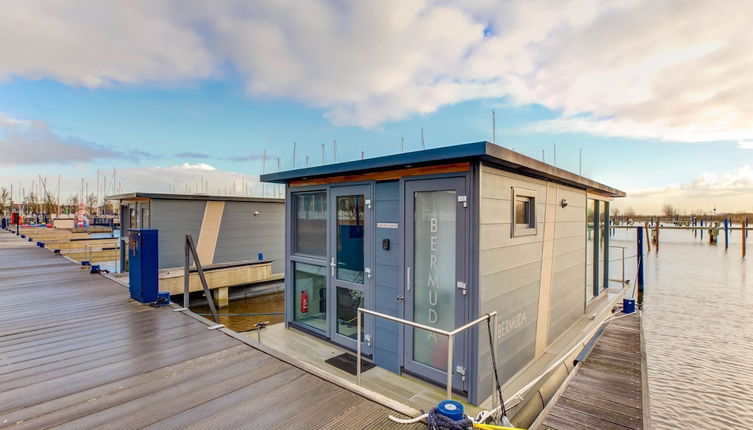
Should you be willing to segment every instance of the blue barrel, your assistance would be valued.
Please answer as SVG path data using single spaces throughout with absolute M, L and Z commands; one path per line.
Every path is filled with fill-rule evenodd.
M 630 314 L 635 312 L 635 306 L 636 302 L 635 299 L 625 298 L 623 300 L 623 312 L 626 314 Z
M 441 402 L 437 405 L 437 412 L 455 421 L 461 421 L 464 417 L 464 409 L 462 404 L 456 401 L 450 400 L 446 400 Z

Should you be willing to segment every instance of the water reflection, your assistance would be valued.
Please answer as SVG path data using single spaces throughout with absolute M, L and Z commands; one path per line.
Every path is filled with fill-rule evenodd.
M 731 231 L 729 249 L 725 250 L 723 230 L 716 245 L 709 245 L 707 231 L 702 240 L 691 232 L 663 230 L 660 236 L 660 251 L 649 253 L 645 258 L 646 292 L 644 310 L 644 330 L 646 338 L 652 421 L 657 429 L 753 428 L 753 301 L 753 263 L 751 256 L 745 261 L 741 255 L 741 231 Z M 635 230 L 618 230 L 612 243 L 627 246 L 626 256 L 635 255 Z M 635 259 L 631 259 L 627 265 L 628 279 L 634 277 Z M 619 274 L 619 270 L 612 262 L 612 274 Z M 610 259 L 615 260 L 616 250 Z
M 278 314 L 284 312 L 284 293 L 278 292 L 240 299 L 231 301 L 228 307 L 217 310 L 219 314 L 260 314 L 279 313 L 276 315 L 253 315 L 231 316 L 220 316 L 220 323 L 236 331 L 246 331 L 254 329 L 254 324 L 264 321 L 268 321 L 272 324 L 283 322 L 285 316 Z M 209 306 L 191 306 L 191 311 L 198 313 L 210 314 Z M 211 319 L 211 315 L 207 317 Z

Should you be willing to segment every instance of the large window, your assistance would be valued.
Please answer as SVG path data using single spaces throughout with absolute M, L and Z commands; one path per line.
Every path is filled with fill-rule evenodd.
M 294 302 L 294 320 L 325 333 L 327 329 L 327 284 L 326 277 L 327 271 L 326 267 L 297 262 L 293 262 Z
M 609 234 L 608 221 L 609 203 L 607 202 L 594 199 L 587 199 L 587 206 L 586 225 L 587 251 L 586 296 L 591 297 L 598 296 L 601 290 L 608 287 L 609 265 Z
M 518 188 L 513 188 L 513 193 L 512 236 L 536 235 L 536 217 L 535 208 L 536 204 L 535 191 Z
M 294 253 L 315 256 L 326 257 L 326 231 L 327 195 L 326 191 L 315 192 L 297 193 L 293 195 L 294 207 Z

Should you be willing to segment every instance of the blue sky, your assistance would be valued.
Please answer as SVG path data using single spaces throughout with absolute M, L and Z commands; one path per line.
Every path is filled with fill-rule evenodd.
M 318 1 L 290 14 L 276 3 L 223 2 L 210 12 L 189 1 L 187 8 L 167 0 L 147 5 L 119 6 L 135 17 L 110 23 L 104 10 L 101 25 L 89 23 L 66 10 L 18 3 L 5 27 L 18 26 L 14 43 L 0 42 L 0 149 L 0 184 L 30 187 L 39 174 L 48 179 L 62 175 L 64 193 L 79 188 L 83 177 L 94 191 L 97 170 L 119 169 L 124 191 L 194 187 L 198 177 L 212 177 L 210 192 L 223 191 L 236 180 L 254 181 L 261 170 L 261 153 L 268 151 L 267 171 L 292 166 L 293 142 L 297 142 L 297 165 L 320 163 L 322 143 L 326 145 L 328 162 L 332 161 L 332 139 L 337 139 L 338 161 L 397 153 L 404 137 L 406 150 L 419 149 L 421 127 L 428 147 L 491 139 L 491 111 L 497 112 L 497 143 L 536 158 L 552 163 L 555 144 L 558 166 L 578 173 L 580 148 L 583 152 L 583 175 L 632 193 L 622 206 L 634 205 L 639 211 L 657 211 L 665 200 L 688 211 L 718 205 L 721 211 L 753 210 L 753 127 L 745 119 L 753 110 L 740 93 L 753 86 L 750 46 L 731 55 L 729 48 L 739 36 L 733 19 L 699 6 L 684 11 L 664 5 L 647 18 L 638 6 L 575 0 L 560 12 L 534 2 L 465 6 L 431 2 L 364 3 L 344 8 L 337 2 Z M 716 40 L 698 38 L 679 25 L 656 30 L 652 23 L 664 14 L 706 27 L 724 17 L 726 31 Z M 37 38 L 20 25 L 29 17 L 57 24 L 49 33 Z M 72 6 L 97 16 L 97 2 Z M 635 38 L 636 22 L 653 33 Z M 720 72 L 708 77 L 707 63 Z M 148 17 L 157 24 L 146 25 L 138 17 Z M 531 16 L 538 16 L 537 25 L 527 25 Z M 118 36 L 107 30 L 114 25 L 121 31 Z

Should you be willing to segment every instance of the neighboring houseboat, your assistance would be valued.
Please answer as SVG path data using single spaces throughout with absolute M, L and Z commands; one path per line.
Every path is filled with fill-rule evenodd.
M 603 294 L 609 282 L 608 203 L 623 192 L 485 141 L 262 175 L 262 181 L 286 184 L 285 241 L 286 324 L 355 351 L 356 347 L 356 308 L 362 307 L 388 315 L 451 331 L 489 312 L 498 311 L 498 362 L 503 383 L 545 352 L 550 345 L 585 316 L 589 302 Z M 446 382 L 447 340 L 429 332 L 405 327 L 395 322 L 368 316 L 364 318 L 362 351 L 378 366 L 399 373 L 405 372 L 441 384 Z M 485 325 L 456 338 L 453 383 L 475 405 L 491 396 L 490 356 Z
M 185 235 L 192 235 L 202 265 L 211 270 L 207 275 L 211 288 L 223 288 L 218 296 L 222 306 L 227 303 L 227 287 L 280 278 L 284 270 L 284 201 L 280 199 L 190 194 L 169 194 L 137 192 L 106 197 L 120 202 L 121 271 L 128 271 L 127 250 L 128 230 L 133 228 L 158 230 L 158 266 L 160 271 L 160 289 L 177 295 L 184 290 L 182 280 L 185 255 Z M 190 292 L 202 289 L 195 273 L 191 277 Z M 261 255 L 264 265 L 258 264 Z

